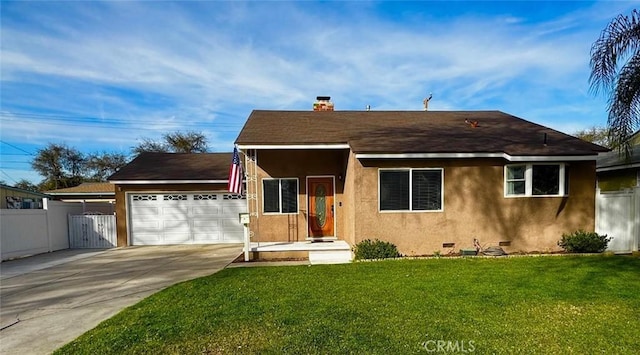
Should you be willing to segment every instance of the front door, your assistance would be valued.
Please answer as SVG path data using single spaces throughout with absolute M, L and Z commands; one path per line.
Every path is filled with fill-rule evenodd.
M 308 179 L 308 184 L 307 188 L 309 212 L 308 224 L 309 226 L 309 238 L 334 237 L 334 177 L 314 177 Z

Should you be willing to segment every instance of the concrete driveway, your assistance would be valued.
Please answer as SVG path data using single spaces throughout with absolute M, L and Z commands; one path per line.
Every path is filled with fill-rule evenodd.
M 228 265 L 242 252 L 242 246 L 237 244 L 225 245 L 167 246 L 131 247 L 99 251 L 71 250 L 51 253 L 13 261 L 2 262 L 0 268 L 0 354 L 48 354 L 114 315 L 121 310 L 162 289 L 179 282 L 215 273 Z

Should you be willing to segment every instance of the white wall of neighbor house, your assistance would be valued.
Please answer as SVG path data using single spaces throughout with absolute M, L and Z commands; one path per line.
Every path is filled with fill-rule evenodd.
M 613 238 L 610 242 L 607 249 L 608 251 L 619 252 L 638 251 L 640 248 L 640 186 L 632 189 L 626 189 L 621 191 L 609 192 L 601 192 L 598 188 L 596 196 L 596 232 Z
M 55 251 L 69 248 L 68 215 L 76 215 L 84 213 L 82 203 L 71 203 L 46 200 L 44 204 L 44 209 L 38 210 L 12 210 L 4 209 L 0 210 L 0 253 L 2 261 L 14 258 Z

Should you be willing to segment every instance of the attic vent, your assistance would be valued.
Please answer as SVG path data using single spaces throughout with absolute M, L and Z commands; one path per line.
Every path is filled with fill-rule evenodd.
M 334 105 L 330 100 L 330 96 L 317 96 L 316 100 L 313 105 L 313 111 L 334 111 Z

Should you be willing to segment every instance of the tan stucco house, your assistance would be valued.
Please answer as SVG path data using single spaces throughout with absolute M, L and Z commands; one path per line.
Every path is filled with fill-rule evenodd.
M 396 244 L 400 252 L 407 255 L 445 254 L 473 247 L 473 240 L 477 238 L 482 246 L 501 245 L 506 252 L 556 251 L 561 234 L 581 229 L 593 231 L 595 222 L 596 158 L 605 148 L 499 111 L 272 111 L 256 110 L 251 113 L 235 142 L 243 161 L 245 176 L 245 194 L 239 195 L 226 192 L 232 153 L 181 154 L 161 153 L 143 153 L 108 179 L 115 189 L 118 246 L 161 244 L 241 243 L 245 241 L 240 214 L 249 213 L 248 233 L 254 258 L 264 251 L 280 251 L 279 256 L 303 256 L 319 245 L 325 249 L 349 247 L 363 240 L 376 238 Z
M 607 149 L 500 111 L 324 111 L 271 111 L 255 110 L 249 116 L 235 143 L 244 156 L 248 208 L 252 243 L 344 240 L 352 246 L 363 240 L 376 238 L 394 243 L 402 254 L 416 255 L 455 252 L 472 246 L 475 237 L 483 246 L 500 245 L 508 252 L 556 251 L 561 234 L 581 229 L 593 231 L 597 154 Z

